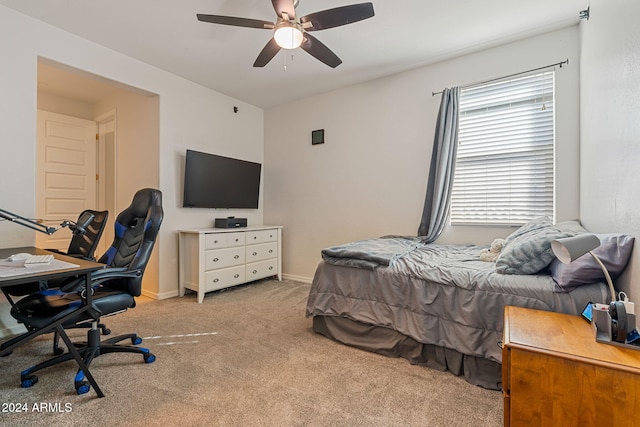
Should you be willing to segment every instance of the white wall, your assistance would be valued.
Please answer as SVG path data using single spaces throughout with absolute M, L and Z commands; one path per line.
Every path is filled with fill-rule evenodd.
M 592 0 L 590 4 L 591 18 L 581 23 L 581 119 L 580 123 L 581 141 L 581 174 L 580 209 L 583 222 L 590 231 L 627 233 L 640 239 L 640 179 L 637 174 L 640 163 L 640 26 L 637 21 L 640 16 L 640 3 L 636 0 Z M 640 299 L 640 256 L 637 240 L 631 262 L 617 286 L 629 293 L 632 300 Z
M 145 96 L 131 91 L 119 90 L 94 105 L 94 118 L 115 110 L 116 120 L 116 170 L 115 209 L 110 214 L 108 226 L 111 227 L 118 213 L 130 205 L 134 194 L 141 188 L 159 188 L 159 96 Z M 159 297 L 161 292 L 158 267 L 159 251 L 154 251 L 145 271 L 143 282 L 143 294 L 153 297 Z
M 557 220 L 579 218 L 579 166 L 579 26 L 568 28 L 388 77 L 269 109 L 265 113 L 265 222 L 283 225 L 283 271 L 291 277 L 307 281 L 313 275 L 322 248 L 353 240 L 390 234 L 416 235 L 424 200 L 436 118 L 441 96 L 430 95 L 446 87 L 468 84 L 520 72 L 569 59 L 569 65 L 557 70 L 556 115 L 556 161 L 563 166 L 557 170 Z M 438 242 L 488 244 L 496 237 L 506 236 L 512 228 L 458 227 L 447 228 Z M 311 130 L 325 129 L 325 144 L 311 146 Z
M 241 215 L 236 212 L 181 208 L 183 153 L 188 148 L 260 162 L 263 162 L 263 110 L 241 102 L 53 27 L 0 5 L 0 48 L 3 58 L 0 68 L 0 91 L 2 98 L 0 105 L 0 144 L 3 154 L 0 158 L 0 181 L 12 184 L 0 186 L 0 207 L 29 217 L 35 213 L 35 158 L 37 91 L 37 68 L 38 56 L 159 95 L 159 143 L 156 154 L 150 159 L 152 171 L 160 170 L 158 186 L 163 192 L 165 216 L 156 250 L 159 255 L 159 270 L 158 297 L 177 295 L 178 288 L 177 253 L 177 230 L 186 227 L 210 227 L 215 216 Z M 31 245 L 36 240 L 31 230 L 0 221 L 0 247 Z M 146 160 L 143 155 L 135 165 L 137 172 L 121 177 L 135 183 L 139 173 L 144 173 Z M 258 210 L 242 213 L 253 224 L 262 224 L 262 204 Z M 6 307 L 0 307 L 0 332 L 7 327 Z M 233 106 L 239 106 L 239 113 L 233 114 Z
M 37 95 L 37 108 L 41 110 L 65 115 L 90 120 L 94 120 L 93 108 L 92 104 L 67 98 L 66 97 L 38 90 Z

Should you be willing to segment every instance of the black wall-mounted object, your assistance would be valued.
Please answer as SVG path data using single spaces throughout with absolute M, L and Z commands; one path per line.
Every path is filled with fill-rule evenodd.
M 319 129 L 321 130 L 316 130 L 312 131 L 312 145 L 323 144 L 324 142 L 324 129 Z
M 254 209 L 258 208 L 261 171 L 261 164 L 242 160 L 189 150 L 187 149 L 185 159 L 184 190 L 183 197 L 183 207 L 196 208 L 231 208 Z

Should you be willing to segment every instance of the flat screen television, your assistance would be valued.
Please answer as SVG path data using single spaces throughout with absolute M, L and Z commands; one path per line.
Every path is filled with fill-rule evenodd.
M 262 164 L 190 150 L 186 150 L 183 202 L 183 207 L 200 208 L 239 208 L 254 209 L 258 208 L 261 168 Z

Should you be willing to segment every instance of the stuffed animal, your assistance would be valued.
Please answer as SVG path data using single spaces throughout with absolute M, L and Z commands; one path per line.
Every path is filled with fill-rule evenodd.
M 499 254 L 504 247 L 505 239 L 494 239 L 490 246 L 490 248 L 486 249 L 482 249 L 480 253 L 480 260 L 488 262 L 495 262 Z

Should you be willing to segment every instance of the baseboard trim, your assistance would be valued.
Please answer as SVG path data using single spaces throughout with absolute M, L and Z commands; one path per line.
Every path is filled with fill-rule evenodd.
M 177 289 L 172 291 L 160 293 L 147 291 L 143 290 L 142 293 L 143 296 L 151 298 L 157 300 L 161 300 L 176 297 L 180 294 L 179 293 Z
M 282 275 L 283 279 L 288 280 L 300 282 L 310 284 L 312 283 L 312 278 L 302 276 L 298 276 L 289 274 L 284 274 Z

